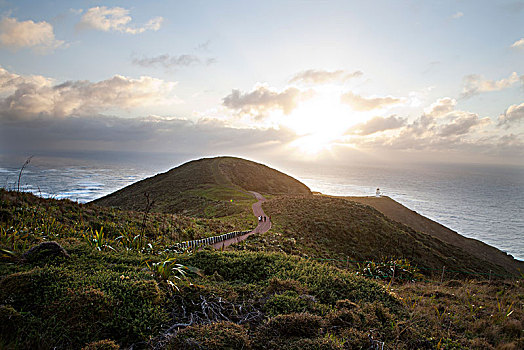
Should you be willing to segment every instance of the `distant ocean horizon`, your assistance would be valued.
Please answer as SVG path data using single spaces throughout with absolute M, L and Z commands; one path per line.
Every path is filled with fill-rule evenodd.
M 467 237 L 480 240 L 512 255 L 517 259 L 524 260 L 524 167 L 515 166 L 430 164 L 420 165 L 335 165 L 327 167 L 303 164 L 277 168 L 307 184 L 312 191 L 341 196 L 373 196 L 377 187 L 385 195 L 413 210 Z M 35 157 L 23 172 L 20 184 L 21 189 L 45 197 L 60 199 L 66 198 L 83 203 L 94 200 L 140 180 L 168 170 L 192 158 L 182 156 L 178 159 L 171 159 L 169 166 L 156 164 L 125 162 L 118 164 L 90 159 L 47 158 Z M 24 161 L 19 157 L 0 156 L 0 187 L 16 190 L 20 168 Z

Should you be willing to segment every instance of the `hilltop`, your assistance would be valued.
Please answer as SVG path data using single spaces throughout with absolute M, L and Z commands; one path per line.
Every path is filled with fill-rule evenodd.
M 150 200 L 155 202 L 151 210 L 166 213 L 180 213 L 193 216 L 204 217 L 220 217 L 239 213 L 255 199 L 248 191 L 255 191 L 264 195 L 312 194 L 310 189 L 299 181 L 283 173 L 259 163 L 232 157 L 217 157 L 215 158 L 205 158 L 189 162 L 165 172 L 130 185 L 120 190 L 94 201 L 97 205 L 113 207 L 130 210 L 145 210 L 147 202 L 143 195 L 148 193 Z

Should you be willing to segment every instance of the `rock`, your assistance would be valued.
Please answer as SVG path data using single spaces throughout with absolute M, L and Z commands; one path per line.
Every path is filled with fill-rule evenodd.
M 48 259 L 49 258 L 61 257 L 70 258 L 70 257 L 66 250 L 60 245 L 56 242 L 53 241 L 49 242 L 43 242 L 38 245 L 33 247 L 29 250 L 22 254 L 22 259 L 23 259 L 29 262 L 36 262 Z

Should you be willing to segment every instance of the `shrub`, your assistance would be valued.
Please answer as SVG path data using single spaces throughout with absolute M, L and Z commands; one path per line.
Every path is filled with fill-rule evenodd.
M 246 349 L 250 349 L 250 341 L 247 334 L 247 330 L 242 326 L 229 322 L 219 322 L 210 324 L 190 326 L 178 332 L 169 342 L 167 349 L 177 350 L 180 349 L 204 349 L 213 350 L 224 349 L 229 350 Z
M 371 349 L 371 344 L 367 332 L 354 328 L 344 328 L 340 333 L 340 337 L 344 340 L 344 344 L 346 349 Z M 414 348 L 419 348 L 417 347 L 411 347 Z
M 287 291 L 281 294 L 276 294 L 271 296 L 264 305 L 264 312 L 270 316 L 275 316 L 279 314 L 301 313 L 306 312 L 314 314 L 324 315 L 331 310 L 329 306 L 320 303 L 316 301 L 315 297 L 305 294 L 300 295 L 293 291 Z
M 307 313 L 293 313 L 295 314 L 283 315 L 279 315 L 270 319 L 269 320 L 266 325 L 266 332 L 271 335 L 291 337 L 292 336 L 310 338 L 314 338 L 319 334 L 321 327 L 321 317 Z
M 22 315 L 11 306 L 7 305 L 8 306 L 0 306 L 0 340 L 4 342 L 8 343 L 16 338 L 17 331 L 20 326 L 22 322 Z
M 308 292 L 307 287 L 303 286 L 300 282 L 290 279 L 283 280 L 278 278 L 273 278 L 269 280 L 268 286 L 265 291 L 270 294 L 277 294 L 282 293 L 288 291 L 294 291 L 299 294 L 304 294 Z
M 321 338 L 309 339 L 307 338 L 298 340 L 293 342 L 284 348 L 286 350 L 340 350 L 344 348 L 341 345 L 336 343 L 330 339 L 325 337 Z
M 275 316 L 281 314 L 299 313 L 307 311 L 309 309 L 309 305 L 308 300 L 303 299 L 299 297 L 297 293 L 293 291 L 287 291 L 281 294 L 277 294 L 270 297 L 264 306 L 264 312 L 271 316 Z
M 33 247 L 22 255 L 22 258 L 32 263 L 44 262 L 50 259 L 59 257 L 68 258 L 70 257 L 66 250 L 59 244 L 56 242 L 52 241 L 50 242 L 43 242 L 38 245 Z
M 38 292 L 34 283 L 34 281 L 40 272 L 39 268 L 25 272 L 19 272 L 5 276 L 0 282 L 0 302 L 11 305 L 18 309 L 23 306 L 26 311 L 30 311 L 27 306 L 35 301 L 35 293 Z
M 131 287 L 138 290 L 138 295 L 142 298 L 150 301 L 154 304 L 160 304 L 162 301 L 165 293 L 160 290 L 158 283 L 154 280 L 139 280 L 133 282 Z
M 121 347 L 112 340 L 105 339 L 105 340 L 96 341 L 88 344 L 81 349 L 83 350 L 119 350 L 120 348 Z

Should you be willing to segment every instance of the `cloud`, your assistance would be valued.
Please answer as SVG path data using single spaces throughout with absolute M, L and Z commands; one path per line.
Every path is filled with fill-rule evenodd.
M 524 48 L 524 38 L 522 38 L 518 40 L 513 43 L 510 47 L 512 48 L 519 49 Z
M 0 67 L 0 91 L 3 95 L 0 99 L 0 119 L 14 120 L 19 119 L 33 119 L 45 116 L 62 118 L 77 115 L 95 114 L 99 112 L 116 108 L 121 109 L 128 109 L 134 107 L 147 105 L 166 104 L 177 99 L 172 94 L 176 83 L 144 76 L 137 79 L 116 75 L 109 79 L 97 82 L 83 81 L 69 81 L 59 84 L 54 84 L 53 80 L 40 76 L 23 76 L 11 73 Z
M 456 106 L 457 101 L 454 99 L 447 97 L 439 99 L 438 100 L 425 109 L 425 114 L 433 117 L 437 117 L 445 115 L 453 111 L 455 106 Z
M 283 152 L 283 145 L 296 138 L 293 132 L 285 129 L 273 129 L 233 128 L 226 123 L 215 119 L 201 119 L 195 122 L 186 119 L 155 116 L 132 118 L 122 118 L 111 116 L 90 115 L 59 119 L 44 116 L 39 122 L 21 120 L 12 124 L 0 119 L 0 148 L 4 151 L 50 152 L 69 151 L 111 151 L 168 153 L 173 152 L 178 153 L 185 152 L 202 156 L 208 154 L 258 154 L 267 155 Z
M 524 103 L 519 104 L 521 105 L 512 105 L 509 107 L 507 109 L 504 113 L 499 116 L 498 121 L 498 125 L 500 126 L 504 126 L 505 128 L 509 128 L 511 124 L 518 123 L 524 119 Z
M 359 77 L 364 74 L 360 71 L 348 72 L 344 70 L 331 71 L 310 69 L 298 73 L 292 77 L 289 81 L 291 83 L 323 84 L 335 81 L 345 82 L 351 79 Z
M 165 68 L 182 67 L 186 67 L 195 65 L 199 65 L 203 64 L 208 65 L 215 63 L 216 59 L 212 58 L 202 59 L 195 55 L 185 54 L 183 55 L 173 56 L 166 54 L 153 57 L 149 58 L 133 59 L 133 64 L 138 65 L 144 67 L 150 67 L 161 66 Z
M 53 27 L 50 23 L 43 21 L 34 23 L 32 20 L 23 21 L 19 21 L 15 18 L 5 17 L 0 20 L 0 47 L 4 47 L 14 51 L 25 48 L 31 48 L 35 53 L 44 54 L 51 53 L 56 49 L 65 45 L 65 41 L 55 39 Z
M 438 135 L 444 137 L 464 135 L 468 133 L 475 127 L 476 127 L 491 123 L 489 118 L 480 118 L 477 114 L 466 112 L 459 112 L 453 117 L 452 121 L 439 127 L 438 128 Z
M 379 132 L 388 130 L 397 129 L 406 125 L 407 119 L 398 117 L 394 115 L 386 118 L 377 116 L 371 119 L 364 123 L 359 124 L 355 126 L 349 130 L 348 134 L 355 134 L 364 136 L 373 134 Z
M 445 152 L 454 151 L 479 151 L 478 145 L 481 144 L 486 147 L 486 152 L 494 154 L 498 152 L 496 148 L 501 138 L 501 134 L 492 134 L 490 139 L 484 135 L 489 135 L 486 128 L 491 122 L 490 118 L 483 118 L 476 114 L 466 111 L 450 111 L 447 107 L 444 119 L 443 109 L 437 114 L 438 106 L 454 106 L 450 98 L 441 98 L 428 109 L 432 113 L 424 113 L 410 123 L 404 119 L 395 120 L 390 117 L 376 120 L 377 125 L 386 124 L 390 122 L 393 126 L 397 126 L 398 132 L 391 134 L 372 134 L 373 128 L 369 129 L 370 133 L 353 133 L 350 142 L 356 146 L 364 149 L 381 150 L 420 151 L 429 152 L 440 151 Z M 516 154 L 522 151 L 514 148 L 512 152 Z
M 341 96 L 341 102 L 345 103 L 349 105 L 354 109 L 360 111 L 367 111 L 387 107 L 392 105 L 399 104 L 405 102 L 405 99 L 401 98 L 393 97 L 389 96 L 385 97 L 369 97 L 369 98 L 358 95 L 351 92 L 347 92 Z
M 299 102 L 312 97 L 313 92 L 309 90 L 305 91 L 292 87 L 280 92 L 274 90 L 264 85 L 257 85 L 253 91 L 245 93 L 243 93 L 239 90 L 235 89 L 230 94 L 223 98 L 223 105 L 228 108 L 239 111 L 243 113 L 256 115 L 271 110 L 282 110 L 285 114 L 289 114 L 292 110 L 296 108 Z
M 149 30 L 155 31 L 159 30 L 163 21 L 163 17 L 157 17 L 150 19 L 143 27 L 134 27 L 129 25 L 133 18 L 129 14 L 130 10 L 118 7 L 109 8 L 105 6 L 97 7 L 99 6 L 88 9 L 82 16 L 81 21 L 77 24 L 77 28 L 82 29 L 93 29 L 107 32 L 114 31 L 130 34 L 139 34 Z
M 474 74 L 472 75 L 465 76 L 463 80 L 463 90 L 461 95 L 464 99 L 483 92 L 498 91 L 508 88 L 519 81 L 519 77 L 517 73 L 513 72 L 508 78 L 504 78 L 497 81 L 485 79 L 483 76 Z
M 453 19 L 458 19 L 464 16 L 464 13 L 459 11 L 457 12 L 450 17 Z

